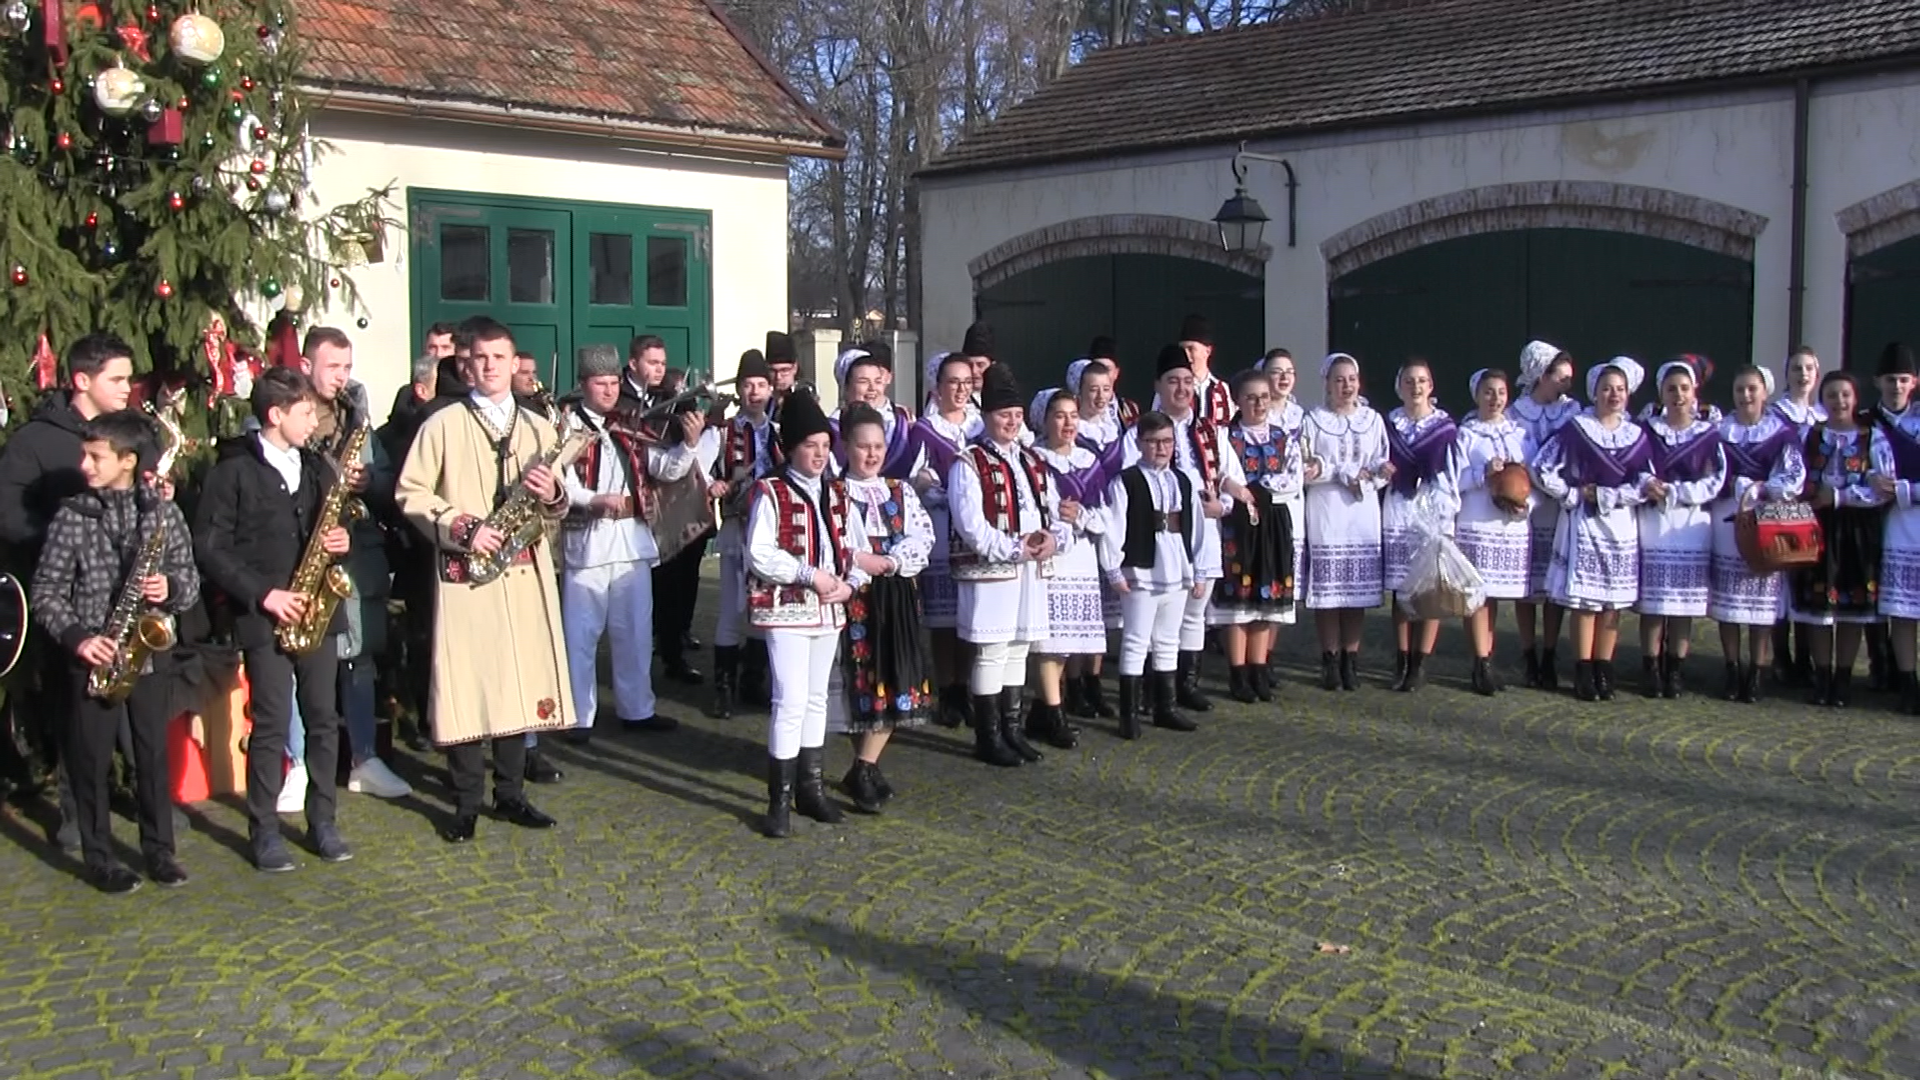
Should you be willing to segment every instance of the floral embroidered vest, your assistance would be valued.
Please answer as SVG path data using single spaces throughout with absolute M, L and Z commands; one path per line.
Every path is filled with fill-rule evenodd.
M 751 625 L 762 628 L 813 628 L 842 626 L 845 615 L 843 605 L 825 605 L 811 588 L 800 584 L 775 584 L 748 571 L 748 612 Z M 842 548 L 832 552 L 825 567 L 817 543 L 820 532 L 814 525 L 812 506 L 784 478 L 775 477 L 757 482 L 754 489 L 754 504 L 770 499 L 776 518 L 778 545 L 812 566 L 826 568 L 843 577 L 851 560 L 851 553 Z M 837 543 L 845 534 L 848 505 L 844 490 L 834 483 L 822 484 L 822 509 L 827 518 L 825 533 Z
M 983 499 L 983 515 L 992 526 L 1011 537 L 1019 537 L 1014 467 L 985 445 L 974 444 L 959 455 L 980 477 Z M 950 526 L 950 573 L 955 581 L 1002 581 L 1017 578 L 1019 565 L 1011 563 L 989 563 L 968 548 L 957 527 Z M 1048 489 L 1048 469 L 1031 450 L 1017 447 L 1018 466 L 1025 474 L 1031 492 L 1037 502 L 1043 531 L 1051 526 L 1045 495 Z

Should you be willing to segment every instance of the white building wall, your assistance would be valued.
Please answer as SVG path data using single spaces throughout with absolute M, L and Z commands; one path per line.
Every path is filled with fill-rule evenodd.
M 406 192 L 409 187 L 700 210 L 711 213 L 712 336 L 715 371 L 724 377 L 744 350 L 763 346 L 766 330 L 787 327 L 787 179 L 785 159 L 733 160 L 627 149 L 611 141 L 489 127 L 324 112 L 315 121 L 314 134 L 334 147 L 313 169 L 313 187 L 318 210 L 351 201 L 394 181 L 395 216 L 406 222 Z M 384 263 L 350 270 L 370 322 L 364 330 L 355 325 L 356 314 L 339 308 L 327 312 L 310 298 L 310 321 L 336 324 L 355 339 L 356 375 L 367 384 L 377 411 L 385 408 L 405 381 L 421 343 L 413 339 L 410 305 L 410 251 L 406 233 L 389 235 Z
M 1297 246 L 1287 247 L 1285 174 L 1274 164 L 1250 163 L 1247 187 L 1273 218 L 1265 235 L 1273 250 L 1265 282 L 1267 342 L 1312 357 L 1326 350 L 1328 279 L 1320 243 L 1344 229 L 1408 204 L 1470 188 L 1539 181 L 1597 181 L 1670 190 L 1738 207 L 1769 219 L 1755 244 L 1754 357 L 1773 363 L 1787 352 L 1791 241 L 1793 93 L 1784 89 L 1313 136 L 1251 145 L 1249 149 L 1289 158 L 1299 180 Z M 929 349 L 953 347 L 972 317 L 969 260 L 1017 235 L 1075 218 L 1107 214 L 1164 214 L 1209 221 L 1232 189 L 1231 146 L 1173 154 L 929 180 L 922 201 L 925 232 L 925 340 Z M 1805 336 L 1826 356 L 1839 355 L 1843 323 L 1845 245 L 1832 216 L 1841 207 L 1920 176 L 1920 85 L 1885 81 L 1816 89 L 1811 115 L 1808 281 Z

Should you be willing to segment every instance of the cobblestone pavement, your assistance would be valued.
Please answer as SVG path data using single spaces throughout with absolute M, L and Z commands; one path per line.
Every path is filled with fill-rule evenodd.
M 1438 662 L 1438 684 L 1415 696 L 1380 689 L 1382 617 L 1364 691 L 1330 695 L 1308 686 L 1309 632 L 1288 635 L 1297 656 L 1276 707 L 1216 709 L 1192 736 L 1154 730 L 1132 745 L 1097 724 L 1078 749 L 1014 771 L 976 766 L 959 734 L 936 728 L 899 737 L 886 765 L 902 795 L 884 816 L 827 827 L 801 820 L 786 843 L 758 837 L 763 720 L 699 720 L 691 694 L 673 705 L 688 726 L 662 737 L 603 730 L 588 749 L 550 748 L 567 779 L 534 795 L 563 825 L 542 835 L 486 820 L 476 844 L 450 849 L 431 830 L 446 801 L 436 762 L 401 758 L 422 798 L 396 805 L 342 793 L 342 821 L 360 857 L 269 878 L 243 865 L 236 805 L 202 807 L 182 853 L 195 881 L 184 891 L 100 897 L 48 851 L 28 810 L 0 814 L 0 1075 L 42 1077 L 864 1077 L 1915 1077 L 1920 1071 L 1920 930 L 1907 898 L 1920 862 L 1920 725 L 1868 706 L 1834 714 L 1779 700 L 1742 708 L 1706 698 L 1593 705 L 1518 689 L 1488 703 L 1465 692 L 1463 665 Z M 1449 627 L 1441 652 L 1464 651 Z

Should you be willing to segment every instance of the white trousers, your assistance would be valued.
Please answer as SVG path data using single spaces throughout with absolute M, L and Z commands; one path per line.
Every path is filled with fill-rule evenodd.
M 1187 613 L 1193 602 L 1189 590 L 1177 587 L 1164 592 L 1152 592 L 1137 587 L 1121 596 L 1122 628 L 1120 655 L 1121 676 L 1133 677 L 1145 675 L 1147 658 L 1151 652 L 1154 671 L 1163 673 L 1177 670 Z
M 1179 629 L 1179 649 L 1190 653 L 1204 650 L 1208 618 L 1208 612 L 1213 591 L 1214 578 L 1203 578 L 1198 583 L 1205 586 L 1200 597 L 1193 597 L 1190 592 L 1184 592 L 1184 610 Z
M 1026 664 L 1032 643 L 1024 641 L 1014 641 L 980 644 L 975 644 L 975 656 L 970 677 L 970 693 L 974 696 L 986 696 L 998 694 L 1003 688 L 1024 686 L 1026 682 Z
M 782 761 L 795 758 L 801 749 L 825 746 L 828 689 L 841 637 L 838 631 L 810 631 L 770 630 L 766 635 L 771 672 L 771 712 L 768 741 L 771 756 Z
M 592 728 L 597 711 L 597 650 L 603 634 L 610 639 L 612 680 L 617 713 L 621 720 L 643 720 L 655 716 L 656 700 L 651 678 L 653 647 L 653 622 L 652 567 L 640 562 L 623 562 L 570 571 L 563 576 L 561 595 L 563 624 L 577 727 Z

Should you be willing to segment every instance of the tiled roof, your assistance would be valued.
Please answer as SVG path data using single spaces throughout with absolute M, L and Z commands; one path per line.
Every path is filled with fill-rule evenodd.
M 1915 0 L 1375 0 L 1352 12 L 1097 51 L 1051 84 L 947 150 L 922 175 L 962 172 L 1189 145 L 1205 145 L 1306 130 L 1350 127 L 1473 111 L 1497 111 L 1615 96 L 1666 93 L 1714 84 L 1900 58 L 1920 64 L 1920 3 Z
M 565 114 L 767 138 L 802 146 L 837 147 L 845 143 L 833 126 L 808 107 L 724 16 L 706 0 L 294 0 L 305 50 L 304 75 L 319 87 L 403 94 L 411 98 L 471 104 L 515 106 Z

